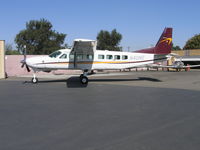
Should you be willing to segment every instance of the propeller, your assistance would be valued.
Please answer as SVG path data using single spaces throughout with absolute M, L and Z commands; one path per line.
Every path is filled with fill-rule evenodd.
M 23 51 L 24 59 L 20 62 L 22 63 L 21 68 L 23 68 L 25 66 L 28 72 L 30 72 L 30 68 L 28 66 L 26 62 L 26 56 L 27 52 L 26 49 L 26 45 L 24 45 L 24 50 Z

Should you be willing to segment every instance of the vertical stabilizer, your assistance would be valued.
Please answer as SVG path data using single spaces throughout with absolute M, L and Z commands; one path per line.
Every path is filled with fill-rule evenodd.
M 174 29 L 170 28 L 165 28 L 160 38 L 155 47 L 154 52 L 156 54 L 167 54 L 171 53 L 172 45 L 172 30 Z

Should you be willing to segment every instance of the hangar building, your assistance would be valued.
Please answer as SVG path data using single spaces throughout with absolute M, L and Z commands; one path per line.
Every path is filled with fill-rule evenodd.
M 196 49 L 192 50 L 184 50 L 172 51 L 172 53 L 174 53 L 180 56 L 180 57 L 175 60 L 179 61 L 182 61 L 185 65 L 189 64 L 190 65 L 195 65 L 200 64 L 200 49 Z

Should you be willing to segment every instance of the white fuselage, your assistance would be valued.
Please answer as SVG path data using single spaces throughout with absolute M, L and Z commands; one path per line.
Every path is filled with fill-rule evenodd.
M 135 67 L 154 63 L 154 54 L 139 53 L 127 52 L 121 52 L 102 50 L 97 50 L 92 54 L 74 54 L 71 49 L 62 49 L 64 50 L 59 50 L 53 53 L 48 56 L 43 56 L 37 57 L 27 58 L 26 62 L 29 67 L 36 71 L 47 71 L 61 69 L 68 69 L 93 70 L 114 69 L 120 69 L 133 68 Z

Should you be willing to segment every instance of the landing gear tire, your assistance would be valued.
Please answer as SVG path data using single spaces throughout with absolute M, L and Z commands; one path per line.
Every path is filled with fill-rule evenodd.
M 39 83 L 38 82 L 38 78 L 32 78 L 32 80 L 31 80 L 33 84 Z
M 88 78 L 85 76 L 81 75 L 80 78 L 80 82 L 83 84 L 87 84 L 88 82 Z

